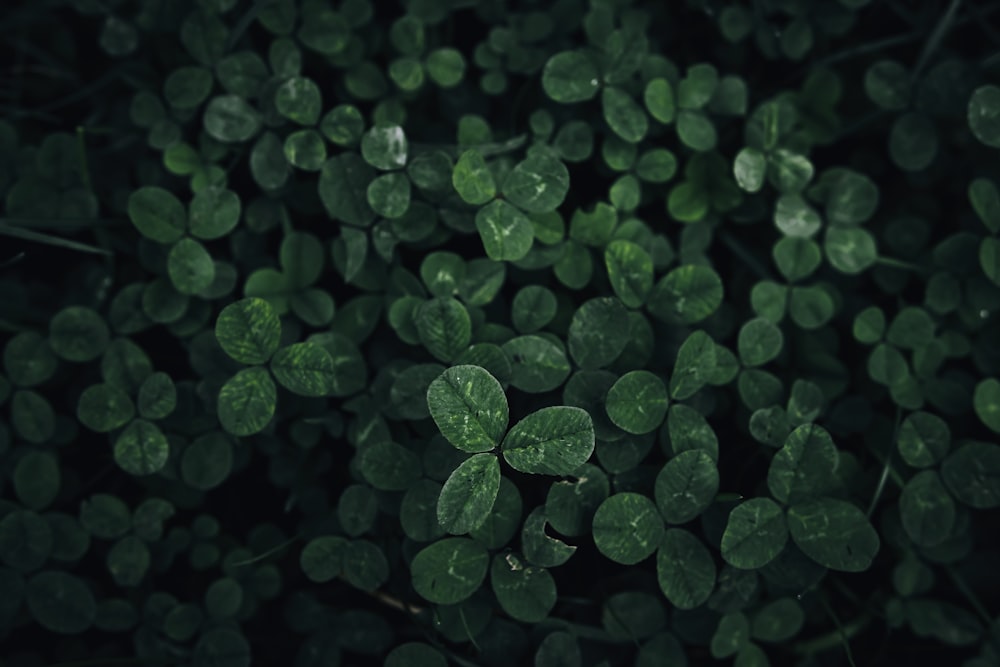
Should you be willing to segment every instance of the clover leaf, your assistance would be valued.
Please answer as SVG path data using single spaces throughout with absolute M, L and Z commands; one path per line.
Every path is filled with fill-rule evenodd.
M 592 419 L 584 409 L 568 406 L 552 406 L 532 412 L 514 425 L 504 438 L 501 446 L 505 460 L 515 469 L 521 472 L 536 474 L 567 475 L 572 473 L 590 458 L 595 446 L 595 437 Z

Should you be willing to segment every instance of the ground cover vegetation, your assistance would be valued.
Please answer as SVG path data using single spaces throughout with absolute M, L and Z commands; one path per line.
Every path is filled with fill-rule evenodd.
M 1000 665 L 1000 441 L 1000 4 L 982 1 L 838 0 L 42 0 L 3 6 L 0 78 L 0 660 L 4 667 L 63 665 L 534 667 Z

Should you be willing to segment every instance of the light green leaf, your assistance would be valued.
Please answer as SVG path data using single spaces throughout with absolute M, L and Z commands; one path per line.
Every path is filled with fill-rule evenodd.
M 967 116 L 969 127 L 976 138 L 985 145 L 994 148 L 1000 148 L 1000 87 L 988 83 L 977 88 L 970 97 L 967 109 Z
M 847 572 L 862 572 L 870 567 L 880 548 L 880 538 L 863 512 L 854 505 L 846 501 L 830 498 L 823 498 L 792 506 L 788 512 L 788 529 L 794 542 L 804 554 L 822 566 L 835 570 Z
M 629 240 L 615 239 L 607 245 L 604 252 L 604 258 L 609 280 L 616 295 L 624 305 L 630 308 L 640 308 L 644 303 L 653 286 L 653 261 L 648 252 L 639 245 Z
M 741 569 L 755 570 L 761 568 L 775 559 L 785 546 L 788 536 L 788 529 L 783 511 L 777 503 L 767 498 L 753 498 L 738 505 L 731 511 L 721 542 L 721 548 L 723 559 L 732 566 Z
M 684 529 L 670 527 L 664 534 L 657 555 L 657 578 L 660 588 L 670 603 L 679 609 L 685 610 L 698 608 L 706 602 L 714 589 L 716 581 L 716 566 L 710 552 L 698 537 Z
M 215 278 L 215 267 L 212 257 L 200 242 L 191 238 L 181 238 L 171 249 L 167 259 L 168 274 L 175 289 L 182 294 L 194 295 L 203 291 L 211 285 Z
M 633 144 L 641 141 L 647 133 L 649 124 L 645 111 L 627 92 L 614 86 L 607 86 L 602 93 L 602 106 L 604 119 L 615 133 L 625 141 Z
M 452 183 L 462 200 L 471 205 L 482 205 L 494 198 L 497 192 L 495 180 L 481 153 L 475 149 L 468 149 L 460 155 L 452 171 Z
M 475 216 L 475 224 L 488 258 L 495 261 L 517 261 L 526 256 L 532 247 L 534 239 L 534 229 L 530 220 L 516 207 L 504 200 L 495 200 L 480 209 Z
M 783 503 L 795 503 L 826 494 L 837 486 L 836 474 L 839 463 L 839 452 L 828 432 L 823 427 L 813 424 L 804 424 L 791 431 L 782 448 L 772 458 L 767 477 L 768 487 L 774 497 Z
M 132 191 L 128 198 L 127 209 L 129 218 L 142 235 L 151 240 L 164 244 L 174 243 L 182 238 L 187 225 L 187 216 L 182 203 L 171 192 L 156 186 L 144 186 Z
M 569 189 L 570 181 L 569 172 L 563 163 L 552 155 L 540 152 L 531 154 L 524 160 L 516 164 L 503 181 L 501 188 L 504 196 L 513 204 L 528 213 L 539 214 L 554 211 L 564 200 Z
M 336 371 L 332 356 L 320 345 L 308 342 L 291 344 L 278 350 L 271 359 L 270 368 L 279 384 L 296 394 L 309 397 L 318 397 L 330 395 Z
M 262 364 L 267 362 L 278 348 L 281 332 L 280 320 L 269 302 L 257 297 L 248 297 L 226 306 L 220 313 L 216 321 L 215 334 L 220 345 L 227 354 L 235 360 L 244 364 Z
M 513 426 L 503 440 L 502 449 L 505 460 L 517 471 L 534 474 L 569 475 L 586 462 L 594 451 L 595 439 L 593 423 L 589 413 L 582 409 L 568 406 L 551 406 L 532 412 Z
M 660 76 L 648 82 L 644 90 L 644 103 L 651 116 L 662 124 L 668 124 L 674 121 L 676 113 L 676 108 L 674 92 L 670 82 Z
M 309 78 L 300 76 L 292 76 L 280 85 L 275 93 L 275 108 L 279 114 L 298 124 L 309 126 L 314 125 L 318 122 L 322 108 L 322 96 L 319 86 Z
M 658 428 L 666 415 L 669 401 L 666 387 L 661 379 L 650 371 L 640 369 L 630 371 L 619 378 L 609 390 L 605 402 L 605 408 L 609 417 L 613 423 L 624 431 L 635 434 L 642 434 L 651 432 Z
M 747 321 L 742 325 L 738 337 L 738 349 L 741 362 L 748 367 L 760 366 L 776 358 L 780 353 L 784 344 L 784 339 L 781 329 L 766 319 L 758 317 Z
M 239 196 L 232 191 L 215 185 L 209 185 L 197 191 L 189 204 L 188 221 L 191 235 L 201 240 L 214 240 L 228 235 L 238 224 L 241 213 L 241 202 Z
M 408 153 L 408 141 L 404 131 L 399 125 L 391 124 L 376 124 L 363 135 L 361 141 L 361 152 L 364 160 L 374 167 L 381 170 L 391 170 L 403 168 L 406 164 Z
M 417 593 L 432 603 L 446 605 L 456 604 L 470 598 L 484 581 L 489 567 L 490 558 L 487 549 L 478 542 L 468 538 L 452 537 L 443 539 L 424 548 L 415 555 L 410 565 L 413 586 Z
M 551 56 L 542 70 L 542 88 L 552 100 L 565 104 L 581 102 L 592 99 L 599 91 L 599 71 L 593 62 L 581 52 L 573 51 L 564 51 Z
M 267 369 L 258 366 L 242 370 L 228 380 L 221 388 L 217 403 L 217 412 L 220 423 L 225 430 L 233 435 L 241 437 L 252 435 L 261 431 L 271 422 L 276 409 L 277 389 Z
M 458 449 L 472 453 L 489 451 L 499 444 L 508 426 L 509 410 L 507 399 L 498 380 L 482 367 L 471 365 L 460 365 L 449 368 L 431 383 L 427 391 L 426 401 L 432 417 L 444 437 Z
M 652 500 L 642 494 L 631 492 L 622 492 L 609 497 L 598 507 L 593 520 L 593 538 L 599 552 L 614 562 L 626 565 L 634 565 L 644 560 L 651 555 L 660 547 L 665 531 L 664 524 Z
M 674 269 L 656 283 L 648 299 L 647 307 L 652 314 L 665 322 L 672 323 L 694 324 L 708 317 L 718 309 L 722 302 L 724 292 L 721 278 L 711 267 L 701 265 L 689 264 Z
M 767 159 L 763 152 L 751 147 L 744 147 L 737 155 L 734 161 L 733 172 L 738 185 L 745 191 L 751 193 L 758 192 L 763 186 L 767 168 Z
M 213 97 L 206 107 L 203 118 L 203 126 L 207 134 L 214 139 L 226 143 L 236 143 L 248 141 L 260 131 L 263 121 L 261 114 L 239 95 L 226 94 Z

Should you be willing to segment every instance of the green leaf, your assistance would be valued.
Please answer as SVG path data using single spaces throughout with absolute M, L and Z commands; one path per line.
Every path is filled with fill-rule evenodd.
M 975 411 L 982 423 L 995 433 L 1000 433 L 1000 382 L 995 378 L 987 378 L 982 380 L 977 384 L 974 392 L 973 401 Z
M 994 443 L 970 442 L 963 445 L 950 454 L 941 465 L 941 476 L 946 486 L 959 501 L 971 507 L 979 509 L 988 509 L 1000 507 L 1000 449 Z
M 924 468 L 937 464 L 947 456 L 951 441 L 951 432 L 946 422 L 939 417 L 928 412 L 918 411 L 907 416 L 900 426 L 897 444 L 902 459 L 910 466 Z
M 201 240 L 214 240 L 228 235 L 238 224 L 241 213 L 241 202 L 239 196 L 232 191 L 221 187 L 212 185 L 203 188 L 196 192 L 189 205 L 188 222 L 191 235 Z
M 649 371 L 641 369 L 630 371 L 619 378 L 609 390 L 605 401 L 605 408 L 609 417 L 613 423 L 624 431 L 635 434 L 642 434 L 652 432 L 658 428 L 666 415 L 669 401 L 666 387 L 660 377 Z
M 767 159 L 764 153 L 754 148 L 744 147 L 737 155 L 734 161 L 733 173 L 739 187 L 747 192 L 754 193 L 759 191 L 763 186 L 767 168 Z
M 937 155 L 939 143 L 936 129 L 933 123 L 924 113 L 910 112 L 900 116 L 894 121 L 889 137 L 889 154 L 894 164 L 904 171 L 915 172 L 927 169 L 932 163 Z
M 35 511 L 40 511 L 50 505 L 55 499 L 59 492 L 61 483 L 61 476 L 58 459 L 53 454 L 46 452 L 30 451 L 18 460 L 11 477 L 15 494 L 20 502 L 29 509 Z
M 741 569 L 753 570 L 761 568 L 775 559 L 785 546 L 788 536 L 788 529 L 783 511 L 777 503 L 767 498 L 753 498 L 738 505 L 730 512 L 727 524 L 722 537 L 721 548 L 723 559 L 732 566 Z
M 804 424 L 791 431 L 782 448 L 776 453 L 771 462 L 767 477 L 768 488 L 776 499 L 785 503 L 793 503 L 824 495 L 833 489 L 837 485 L 835 474 L 839 464 L 839 453 L 829 433 L 820 426 L 812 424 Z
M 830 187 L 826 200 L 826 217 L 831 225 L 856 225 L 868 221 L 877 209 L 879 201 L 879 189 L 871 179 L 863 174 L 846 168 L 829 169 L 824 175 L 824 180 L 828 182 Z
M 524 160 L 516 164 L 503 180 L 501 188 L 504 197 L 512 204 L 528 213 L 539 214 L 554 211 L 564 200 L 569 189 L 570 181 L 569 172 L 562 162 L 548 153 L 538 152 L 530 155 Z
M 824 238 L 824 251 L 831 266 L 841 272 L 852 275 L 857 274 L 869 268 L 875 264 L 878 258 L 877 246 L 874 236 L 865 229 L 846 227 L 829 227 Z
M 376 124 L 363 135 L 361 141 L 361 152 L 364 159 L 367 163 L 380 170 L 393 170 L 403 168 L 406 164 L 408 153 L 408 141 L 404 131 L 399 125 L 391 124 Z
M 593 423 L 589 414 L 583 409 L 567 406 L 551 406 L 532 412 L 514 425 L 503 439 L 502 446 L 503 455 L 509 465 L 520 472 L 535 474 L 570 475 L 591 457 L 595 446 L 595 437 Z
M 135 407 L 129 395 L 120 389 L 112 385 L 104 383 L 100 383 L 89 386 L 81 393 L 77 405 L 76 415 L 81 424 L 94 431 L 101 433 L 108 433 L 127 424 L 135 416 Z
M 977 88 L 970 97 L 967 109 L 967 118 L 970 130 L 979 141 L 992 148 L 1000 148 L 1000 87 L 988 83 Z
M 449 363 L 463 351 L 471 342 L 471 320 L 468 312 L 462 303 L 451 297 L 437 297 L 424 302 L 416 309 L 415 322 L 421 344 L 438 360 Z
M 564 480 L 552 482 L 548 492 L 544 509 L 548 521 L 558 532 L 568 536 L 578 536 L 589 532 L 592 523 L 593 515 L 597 508 L 609 495 L 609 485 L 608 478 L 600 468 L 591 464 L 584 464 L 574 473 L 573 480 Z
M 242 98 L 236 95 L 219 95 L 212 98 L 205 110 L 203 118 L 203 126 L 207 134 L 214 139 L 226 143 L 238 143 L 250 140 L 260 131 L 263 121 L 261 114 Z
M 333 358 L 322 346 L 308 341 L 289 345 L 278 350 L 271 359 L 270 368 L 279 384 L 292 392 L 301 396 L 312 397 L 328 396 L 331 392 L 336 372 Z
M 117 541 L 108 552 L 106 558 L 106 565 L 113 579 L 118 586 L 133 588 L 139 586 L 148 573 L 152 560 L 149 548 L 144 541 L 132 534 Z
M 676 125 L 678 137 L 683 144 L 694 151 L 705 152 L 713 150 L 717 146 L 718 136 L 715 126 L 706 114 L 701 111 L 682 110 L 677 114 Z
M 673 89 L 669 81 L 661 77 L 657 77 L 648 81 L 645 87 L 643 96 L 645 105 L 651 116 L 662 124 L 668 124 L 674 121 L 676 113 L 675 98 Z
M 281 333 L 281 325 L 280 320 L 269 302 L 257 297 L 248 297 L 235 302 L 223 308 L 216 321 L 215 335 L 221 347 L 235 361 L 245 364 L 265 364 L 278 349 Z
M 180 471 L 181 477 L 185 484 L 194 489 L 205 491 L 217 487 L 229 477 L 234 464 L 234 454 L 231 439 L 221 431 L 213 431 L 197 438 L 185 448 L 181 458 Z
M 779 148 L 768 154 L 768 168 L 767 173 L 769 180 L 779 192 L 786 194 L 794 194 L 803 191 L 812 179 L 814 174 L 814 167 L 807 157 L 783 148 Z
M 187 225 L 187 216 L 183 205 L 171 192 L 156 186 L 144 186 L 130 192 L 127 204 L 127 212 L 131 221 L 144 237 L 162 244 L 174 243 L 182 238 Z
M 550 323 L 557 313 L 558 303 L 555 295 L 549 288 L 538 285 L 528 285 L 518 290 L 511 303 L 511 322 L 517 331 L 524 334 L 528 334 L 538 331 Z
M 304 171 L 317 172 L 321 170 L 328 157 L 327 148 L 322 135 L 316 130 L 310 128 L 293 132 L 286 137 L 283 146 L 283 150 L 286 158 L 291 165 Z
M 881 60 L 871 65 L 866 72 L 864 79 L 864 88 L 869 98 L 879 107 L 889 110 L 904 110 L 909 103 L 911 94 L 911 74 L 908 68 L 895 61 L 889 60 Z
M 220 390 L 217 403 L 218 418 L 223 428 L 232 435 L 243 437 L 255 434 L 261 431 L 271 422 L 276 409 L 277 389 L 267 369 L 257 366 L 242 370 L 227 380 Z
M 631 492 L 622 492 L 609 497 L 598 507 L 593 520 L 593 538 L 598 551 L 612 561 L 626 565 L 634 565 L 644 560 L 651 555 L 659 548 L 663 538 L 665 529 L 664 524 L 652 500 L 642 494 Z
M 689 67 L 686 76 L 680 80 L 677 89 L 677 104 L 682 109 L 698 109 L 704 107 L 710 100 L 714 94 L 719 83 L 718 72 L 713 65 L 706 63 L 698 63 Z
M 27 607 L 35 621 L 47 631 L 62 635 L 66 634 L 73 635 L 85 632 L 93 625 L 97 612 L 97 602 L 90 588 L 82 579 L 69 573 L 58 571 L 44 571 L 36 574 L 28 581 L 25 590 L 25 600 Z
M 386 655 L 384 667 L 447 667 L 447 661 L 442 653 L 428 644 L 417 642 L 408 642 L 397 646 Z
M 322 107 L 322 95 L 319 87 L 315 82 L 308 78 L 300 76 L 294 76 L 289 78 L 280 85 L 275 93 L 275 108 L 279 114 L 298 124 L 308 126 L 315 125 L 319 120 Z
M 653 261 L 648 252 L 639 245 L 629 240 L 615 239 L 607 245 L 604 252 L 604 258 L 609 280 L 618 299 L 628 308 L 640 308 L 644 303 L 653 286 Z
M 579 243 L 599 247 L 603 247 L 608 243 L 618 221 L 618 212 L 614 207 L 599 201 L 590 212 L 580 209 L 574 212 L 570 225 L 570 237 Z
M 366 445 L 361 452 L 359 469 L 364 479 L 375 488 L 384 491 L 405 491 L 422 476 L 422 471 L 417 454 L 407 447 L 390 441 L 384 441 Z
M 93 309 L 83 306 L 68 306 L 55 314 L 49 324 L 49 346 L 55 354 L 63 359 L 74 362 L 90 362 L 103 354 L 110 342 L 110 331 L 104 319 Z
M 792 506 L 788 512 L 788 530 L 794 542 L 804 554 L 817 563 L 830 569 L 847 572 L 862 572 L 870 567 L 880 547 L 880 538 L 862 511 L 854 505 L 846 501 L 830 498 L 823 498 Z
M 171 248 L 167 261 L 168 274 L 175 289 L 182 294 L 194 295 L 206 290 L 213 282 L 215 278 L 215 266 L 211 256 L 201 243 L 191 238 L 182 238 Z
M 517 261 L 526 256 L 532 247 L 534 239 L 534 228 L 530 221 L 518 208 L 503 200 L 495 200 L 480 209 L 475 216 L 475 224 L 487 255 L 492 261 Z
M 956 508 L 954 500 L 942 482 L 938 473 L 933 470 L 925 470 L 917 474 L 908 481 L 902 490 L 899 501 L 899 507 L 902 525 L 905 532 L 914 543 L 922 547 L 933 547 L 939 545 L 950 538 L 956 520 Z
M 472 596 L 485 580 L 490 560 L 489 553 L 485 547 L 472 539 L 457 537 L 449 537 L 436 542 L 426 547 L 417 553 L 410 564 L 413 587 L 419 595 L 432 603 L 446 605 L 456 604 L 465 600 Z
M 752 637 L 760 641 L 775 643 L 783 643 L 794 637 L 802 628 L 805 622 L 805 614 L 800 603 L 791 597 L 781 597 L 769 602 L 758 610 L 752 619 Z
M 51 403 L 43 396 L 35 391 L 27 390 L 19 390 L 14 393 L 11 403 L 10 421 L 16 434 L 29 442 L 36 444 L 43 444 L 52 438 L 55 433 L 55 414 Z
M 425 398 L 432 418 L 442 434 L 452 445 L 461 450 L 474 453 L 492 450 L 499 444 L 507 429 L 509 417 L 509 409 L 507 399 L 498 380 L 485 369 L 474 365 L 458 365 L 448 369 L 430 384 Z
M 672 179 L 677 171 L 677 160 L 673 153 L 663 148 L 652 148 L 643 152 L 635 163 L 635 173 L 641 181 L 652 183 L 664 183 Z
M 658 508 L 666 523 L 681 524 L 691 521 L 707 509 L 715 499 L 720 483 L 719 473 L 713 458 L 703 451 L 697 450 L 687 450 L 671 458 L 660 471 L 655 482 L 655 499 Z
M 164 468 L 170 455 L 170 449 L 168 441 L 158 426 L 143 419 L 135 419 L 123 430 L 114 443 L 113 455 L 116 462 L 124 471 L 134 476 L 144 476 L 153 474 Z
M 713 460 L 717 461 L 719 452 L 718 440 L 713 430 L 704 417 L 691 407 L 683 404 L 675 404 L 670 407 L 667 423 L 670 446 L 674 454 L 679 454 L 685 451 L 692 450 L 705 451 Z
M 554 101 L 565 104 L 577 103 L 592 99 L 597 93 L 600 86 L 598 69 L 590 59 L 580 51 L 563 51 L 549 58 L 542 71 L 542 87 L 546 94 Z
M 472 537 L 490 549 L 497 549 L 507 544 L 514 536 L 521 526 L 523 503 L 517 487 L 507 478 L 501 476 L 500 489 L 492 510 L 484 523 L 470 533 Z M 438 525 L 435 517 L 434 524 Z
M 54 545 L 54 537 L 52 527 L 44 518 L 32 511 L 20 509 L 12 509 L 0 521 L 0 560 L 8 567 L 21 572 L 28 572 L 41 568 L 52 553 Z
M 461 154 L 452 171 L 452 183 L 462 200 L 471 205 L 483 205 L 495 197 L 497 192 L 495 180 L 481 153 L 475 149 L 469 149 Z
M 311 539 L 302 550 L 299 560 L 301 569 L 308 579 L 315 583 L 326 583 L 341 575 L 343 568 L 344 555 L 348 541 L 342 537 L 329 535 L 325 535 Z
M 748 644 L 750 637 L 750 629 L 748 620 L 743 612 L 729 612 L 721 617 L 717 628 L 710 641 L 710 655 L 717 660 L 730 657 L 742 651 Z
M 608 86 L 602 90 L 602 101 L 603 117 L 615 134 L 625 141 L 633 144 L 641 141 L 645 136 L 649 128 L 649 123 L 644 110 L 627 92 L 614 86 Z
M 568 331 L 568 348 L 571 356 L 580 368 L 591 370 L 608 366 L 623 352 L 629 341 L 629 336 L 627 311 L 620 301 L 613 297 L 597 297 L 584 302 L 573 315 Z
M 319 196 L 328 215 L 347 224 L 364 227 L 370 225 L 375 219 L 376 215 L 368 203 L 367 194 L 368 186 L 375 176 L 373 168 L 357 154 L 352 152 L 345 152 L 331 158 L 322 166 L 318 183 Z
M 457 535 L 469 533 L 482 525 L 491 512 L 499 491 L 501 478 L 499 462 L 495 454 L 474 454 L 464 461 L 452 473 L 444 484 L 437 502 L 437 520 L 441 527 L 450 534 Z
M 784 344 L 784 338 L 781 330 L 768 320 L 759 317 L 746 321 L 741 328 L 738 337 L 738 349 L 741 362 L 747 367 L 754 367 L 763 365 L 774 359 L 780 354 Z
M 711 267 L 689 264 L 675 268 L 657 282 L 648 298 L 647 307 L 651 314 L 668 323 L 694 324 L 707 318 L 719 308 L 723 299 L 723 285 L 720 277 Z
M 703 331 L 697 330 L 688 335 L 678 350 L 673 371 L 670 381 L 670 396 L 675 400 L 684 400 L 696 394 L 711 378 L 716 369 L 717 357 L 717 346 L 710 336 Z
M 325 249 L 316 235 L 304 232 L 292 232 L 286 234 L 282 240 L 279 250 L 279 260 L 282 271 L 294 287 L 301 288 L 311 285 L 317 281 L 323 273 Z M 345 228 L 344 233 L 360 231 L 352 228 Z
M 994 234 L 1000 233 L 1000 192 L 994 182 L 984 177 L 980 177 L 971 181 L 968 188 L 968 198 L 977 215 L 989 231 Z
M 665 531 L 657 555 L 657 578 L 659 586 L 669 602 L 678 609 L 686 610 L 699 608 L 707 601 L 715 587 L 716 579 L 716 568 L 715 563 L 707 547 L 692 533 L 680 528 L 670 528 Z
M 996 285 L 1000 285 L 1000 239 L 992 237 L 986 237 L 982 239 L 979 248 L 979 263 L 985 275 Z
M 546 569 L 530 565 L 524 562 L 514 553 L 494 555 L 491 571 L 491 586 L 502 610 L 514 619 L 525 623 L 537 623 L 546 618 L 557 602 L 557 591 L 555 582 L 552 576 Z
M 58 368 L 59 363 L 46 338 L 34 331 L 24 331 L 14 335 L 9 339 L 4 347 L 3 363 L 10 380 L 14 385 L 26 388 L 41 384 L 53 376 Z
M 526 335 L 513 338 L 502 344 L 503 351 L 511 361 L 512 371 L 510 383 L 513 387 L 527 393 L 542 393 L 559 387 L 569 376 L 571 369 L 570 363 L 563 349 L 550 340 L 538 335 Z
M 459 50 L 449 47 L 443 47 L 434 50 L 429 53 L 425 61 L 428 76 L 438 85 L 443 88 L 452 88 L 458 85 L 463 79 L 467 65 L 464 57 Z
M 369 205 L 376 214 L 386 219 L 397 219 L 402 217 L 409 208 L 411 200 L 411 190 L 409 178 L 402 172 L 394 172 L 381 175 L 372 180 L 366 191 L 366 195 Z

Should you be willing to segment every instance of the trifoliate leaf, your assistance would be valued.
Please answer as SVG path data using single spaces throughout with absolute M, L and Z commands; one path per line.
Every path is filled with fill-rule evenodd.
M 472 453 L 489 451 L 498 445 L 506 432 L 509 418 L 508 403 L 501 384 L 484 368 L 472 365 L 458 365 L 448 369 L 432 382 L 427 391 L 426 401 L 431 415 L 444 437 L 457 448 Z
M 491 512 L 499 491 L 501 478 L 499 462 L 495 454 L 475 454 L 461 463 L 452 473 L 444 484 L 437 502 L 437 519 L 440 526 L 450 534 L 457 535 L 468 533 L 481 526 Z
M 591 457 L 595 446 L 595 437 L 593 423 L 589 414 L 583 409 L 567 406 L 551 406 L 531 413 L 514 425 L 503 440 L 502 449 L 505 460 L 514 468 L 522 472 L 534 474 L 567 475 L 571 474 Z

